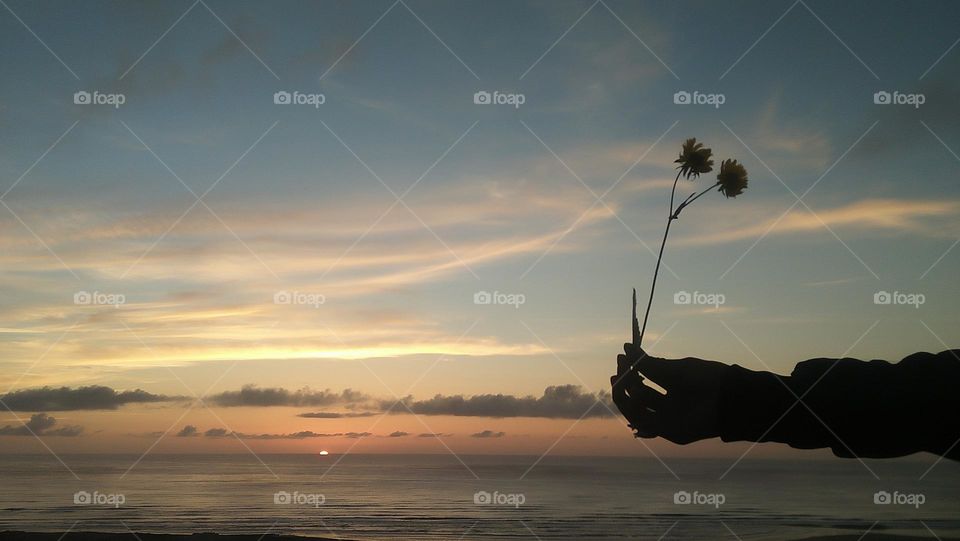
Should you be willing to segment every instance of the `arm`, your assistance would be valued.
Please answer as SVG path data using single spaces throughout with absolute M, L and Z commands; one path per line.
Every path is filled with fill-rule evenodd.
M 614 400 L 639 437 L 662 437 L 680 444 L 718 436 L 724 441 L 782 442 L 799 449 L 830 448 L 837 456 L 887 458 L 927 451 L 960 461 L 960 422 L 954 413 L 960 410 L 960 394 L 953 391 L 960 380 L 960 351 L 946 351 L 939 354 L 916 353 L 893 365 L 884 361 L 865 362 L 854 359 L 813 359 L 798 364 L 790 376 L 754 371 L 737 366 L 691 358 L 671 360 L 649 357 L 628 344 L 619 359 L 618 375 L 612 378 Z M 642 373 L 667 390 L 666 396 L 644 385 Z

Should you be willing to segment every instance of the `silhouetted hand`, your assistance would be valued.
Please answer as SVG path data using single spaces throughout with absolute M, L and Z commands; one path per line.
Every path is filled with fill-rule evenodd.
M 619 355 L 617 375 L 611 377 L 613 401 L 628 421 L 636 436 L 646 438 L 662 437 L 674 443 L 685 444 L 700 440 L 719 436 L 719 422 L 718 407 L 722 382 L 729 367 L 723 363 L 692 358 L 669 360 L 649 356 L 640 348 L 626 342 L 624 346 L 625 354 Z M 645 376 L 666 390 L 666 395 L 643 383 Z

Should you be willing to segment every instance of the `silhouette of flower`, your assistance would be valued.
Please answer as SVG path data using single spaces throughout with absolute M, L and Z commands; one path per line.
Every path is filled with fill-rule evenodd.
M 744 166 L 740 164 L 737 160 L 728 159 L 721 162 L 720 172 L 717 177 L 720 192 L 724 194 L 727 198 L 735 197 L 743 193 L 746 188 L 748 183 L 747 172 Z
M 688 179 L 692 176 L 697 178 L 700 174 L 710 172 L 713 165 L 712 154 L 712 149 L 703 147 L 703 143 L 698 143 L 695 138 L 690 138 L 683 143 L 682 148 L 678 158 L 674 163 L 680 164 L 678 167 L 681 175 Z

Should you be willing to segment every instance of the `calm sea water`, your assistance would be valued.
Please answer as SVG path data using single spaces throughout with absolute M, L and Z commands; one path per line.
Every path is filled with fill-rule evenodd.
M 261 462 L 251 455 L 149 455 L 131 469 L 138 456 L 62 456 L 79 480 L 51 456 L 0 456 L 0 529 L 159 532 L 290 533 L 352 539 L 731 539 L 756 540 L 802 538 L 806 536 L 881 531 L 932 536 L 928 528 L 941 537 L 960 536 L 960 464 L 945 461 L 920 480 L 932 461 L 868 461 L 878 480 L 860 462 L 847 460 L 805 461 L 745 460 L 720 480 L 733 460 L 668 460 L 678 479 L 653 458 L 547 457 L 532 467 L 538 457 L 421 455 L 413 456 L 353 455 L 348 456 L 264 455 Z M 876 492 L 885 491 L 902 503 L 874 504 Z M 83 491 L 102 503 L 74 504 L 75 494 Z M 675 504 L 678 491 L 688 492 L 693 503 Z

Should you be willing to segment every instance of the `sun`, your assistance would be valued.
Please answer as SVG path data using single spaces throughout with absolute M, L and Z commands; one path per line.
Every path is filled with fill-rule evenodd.
M 329 452 L 325 450 L 321 450 L 319 453 L 320 456 L 325 456 L 329 455 Z

